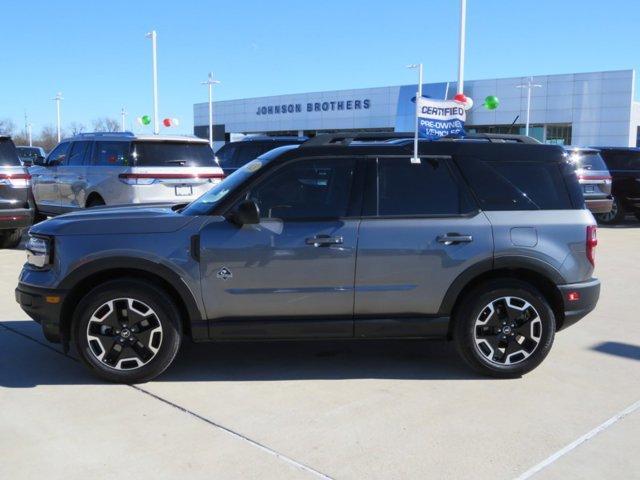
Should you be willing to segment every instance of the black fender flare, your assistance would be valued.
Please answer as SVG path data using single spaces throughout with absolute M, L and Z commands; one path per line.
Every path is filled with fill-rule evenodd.
M 565 279 L 557 269 L 548 263 L 540 259 L 534 257 L 518 256 L 502 256 L 491 259 L 485 259 L 473 265 L 461 273 L 452 283 L 445 294 L 438 313 L 440 315 L 451 315 L 456 302 L 460 294 L 469 283 L 479 276 L 492 271 L 499 270 L 503 270 L 520 269 L 532 271 L 546 278 L 554 284 L 558 285 L 566 283 Z

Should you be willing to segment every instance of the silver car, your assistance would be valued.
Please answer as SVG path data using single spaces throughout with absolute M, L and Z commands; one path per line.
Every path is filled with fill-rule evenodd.
M 83 208 L 94 206 L 163 203 L 187 203 L 193 201 L 221 181 L 224 175 L 222 169 L 216 164 L 213 152 L 206 140 L 187 136 L 136 135 L 124 132 L 120 133 L 97 133 L 83 134 L 61 141 L 50 153 L 44 162 L 30 168 L 36 205 L 39 216 L 52 216 Z

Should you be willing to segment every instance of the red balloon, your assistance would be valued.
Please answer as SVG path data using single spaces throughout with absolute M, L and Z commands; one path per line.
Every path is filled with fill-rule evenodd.
M 461 103 L 465 103 L 467 102 L 467 98 L 463 93 L 459 93 L 454 96 L 454 100 Z
M 166 127 L 171 127 L 172 123 L 171 119 L 169 118 L 165 118 L 163 121 L 163 125 Z

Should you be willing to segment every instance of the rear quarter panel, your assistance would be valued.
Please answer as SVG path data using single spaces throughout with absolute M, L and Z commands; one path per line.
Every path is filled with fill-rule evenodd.
M 590 279 L 593 273 L 593 267 L 586 257 L 586 226 L 597 224 L 588 209 L 578 210 L 503 211 L 485 212 L 493 227 L 495 251 L 494 258 L 496 263 L 511 256 L 528 257 L 534 261 L 542 262 L 554 269 L 565 283 L 573 283 Z

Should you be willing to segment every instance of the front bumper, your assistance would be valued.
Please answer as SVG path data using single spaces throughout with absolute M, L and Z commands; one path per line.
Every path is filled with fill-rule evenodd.
M 558 330 L 561 330 L 574 324 L 595 309 L 599 297 L 601 282 L 596 278 L 589 279 L 589 281 L 563 285 L 559 285 L 558 288 L 562 296 L 564 304 L 564 319 Z M 578 297 L 572 301 L 569 296 Z
M 20 283 L 15 291 L 15 296 L 16 300 L 24 311 L 35 321 L 41 325 L 45 336 L 50 342 L 60 343 L 62 339 L 62 306 L 67 292 L 62 290 L 34 287 Z
M 27 228 L 33 224 L 34 213 L 33 209 L 22 208 L 20 209 L 0 209 L 0 230 Z

